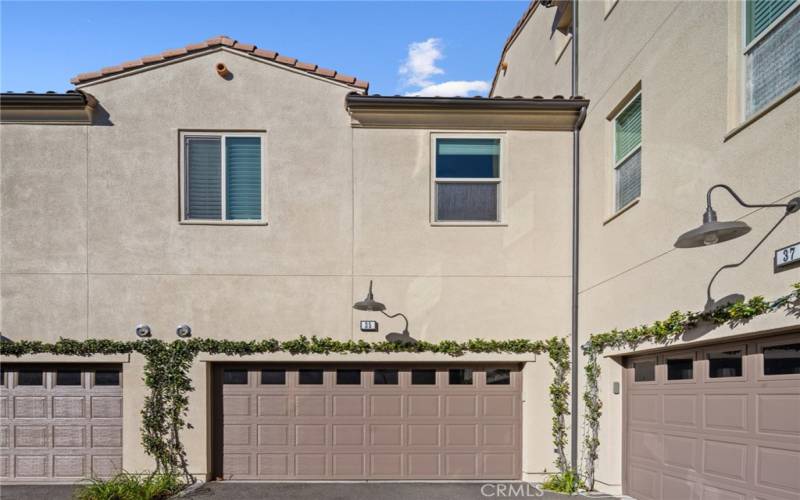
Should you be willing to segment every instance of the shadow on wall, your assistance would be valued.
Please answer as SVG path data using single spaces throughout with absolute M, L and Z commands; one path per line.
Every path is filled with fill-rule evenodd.
M 110 114 L 108 112 L 102 105 L 98 103 L 95 107 L 92 117 L 92 126 L 112 126 L 114 125 L 110 118 Z

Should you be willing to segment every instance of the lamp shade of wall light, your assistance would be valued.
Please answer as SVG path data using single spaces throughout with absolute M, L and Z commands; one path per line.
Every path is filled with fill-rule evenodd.
M 150 329 L 149 325 L 144 324 L 140 324 L 135 327 L 135 332 L 137 336 L 138 337 L 143 338 L 150 337 L 151 333 L 151 329 Z
M 385 311 L 386 307 L 384 304 L 376 301 L 375 302 L 372 289 L 373 285 L 372 280 L 370 280 L 369 290 L 367 295 L 365 299 L 361 301 L 355 303 L 353 306 L 354 309 L 362 311 L 369 311 L 380 312 Z
M 741 221 L 734 221 L 718 222 L 716 213 L 711 207 L 707 207 L 707 209 L 703 216 L 703 224 L 696 228 L 686 232 L 679 236 L 674 245 L 677 248 L 692 248 L 706 246 L 731 240 L 748 233 L 752 230 L 747 224 Z

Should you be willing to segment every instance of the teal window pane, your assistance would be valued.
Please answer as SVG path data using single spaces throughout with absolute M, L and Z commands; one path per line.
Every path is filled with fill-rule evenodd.
M 441 178 L 499 178 L 500 139 L 471 139 L 445 138 L 436 140 L 436 177 Z
M 619 161 L 641 144 L 641 95 L 639 95 L 618 115 L 615 121 L 615 162 Z
M 798 0 L 746 0 L 747 31 L 747 43 L 749 43 L 766 29 L 790 7 L 795 4 Z
M 231 220 L 256 220 L 261 219 L 261 169 L 261 139 L 257 137 L 226 137 L 226 219 Z
M 185 215 L 187 219 L 218 220 L 222 218 L 221 193 L 221 141 L 219 137 L 197 136 L 185 137 Z

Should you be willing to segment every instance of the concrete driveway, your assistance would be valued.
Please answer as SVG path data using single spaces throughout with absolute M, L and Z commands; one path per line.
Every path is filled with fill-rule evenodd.
M 36 499 L 59 500 L 72 500 L 75 486 L 69 485 L 4 485 L 0 484 L 0 499 L 5 500 L 32 500 Z
M 324 483 L 210 482 L 184 496 L 196 500 L 221 500 L 225 499 L 248 500 L 272 499 L 279 500 L 472 500 L 537 498 L 547 500 L 564 500 L 569 497 L 553 493 L 541 493 L 534 486 L 524 483 Z M 592 498 L 615 498 L 607 496 Z

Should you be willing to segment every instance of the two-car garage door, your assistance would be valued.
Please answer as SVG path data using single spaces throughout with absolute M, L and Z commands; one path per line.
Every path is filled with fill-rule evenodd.
M 629 358 L 626 363 L 625 438 L 625 493 L 641 500 L 761 500 L 800 499 L 800 334 L 788 334 L 754 341 L 714 345 L 703 348 Z
M 215 371 L 215 442 L 217 474 L 229 479 L 518 479 L 521 475 L 521 378 L 517 366 L 379 366 L 351 365 L 295 366 L 238 364 L 218 366 Z

